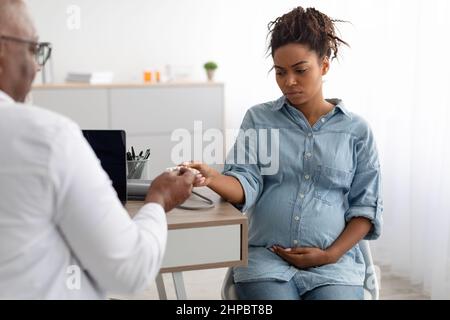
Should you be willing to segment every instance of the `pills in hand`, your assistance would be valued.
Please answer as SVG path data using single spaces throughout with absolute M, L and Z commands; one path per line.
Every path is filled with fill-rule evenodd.
M 200 173 L 201 172 L 196 169 L 187 167 L 180 166 L 176 166 L 174 167 L 166 168 L 165 172 L 176 172 L 180 171 L 181 168 L 185 168 L 189 170 L 192 174 L 196 175 Z

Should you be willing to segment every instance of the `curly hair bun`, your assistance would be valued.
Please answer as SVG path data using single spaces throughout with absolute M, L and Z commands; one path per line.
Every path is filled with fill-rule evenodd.
M 336 35 L 335 22 L 344 22 L 346 21 L 330 19 L 328 16 L 313 8 L 309 8 L 305 9 L 300 6 L 285 14 L 268 24 L 269 31 L 268 36 L 272 36 L 268 49 L 273 57 L 276 50 L 284 45 L 292 43 L 297 43 L 310 46 L 308 47 L 318 54 L 319 58 L 328 57 L 336 58 L 338 53 L 339 47 L 343 44 L 349 46 L 347 43 Z

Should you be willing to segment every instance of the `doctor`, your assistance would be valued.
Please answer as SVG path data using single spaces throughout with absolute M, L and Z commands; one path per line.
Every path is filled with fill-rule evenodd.
M 118 199 L 109 179 L 76 124 L 66 118 L 42 109 L 23 105 L 37 70 L 45 63 L 50 54 L 49 44 L 38 43 L 36 32 L 23 0 L 0 0 L 0 239 L 0 299 L 104 299 L 107 292 L 122 293 L 134 293 L 144 289 L 154 278 L 161 265 L 167 239 L 167 226 L 165 213 L 181 203 L 190 195 L 195 178 L 190 172 L 180 174 L 166 173 L 156 179 L 148 192 L 145 204 L 132 221 Z

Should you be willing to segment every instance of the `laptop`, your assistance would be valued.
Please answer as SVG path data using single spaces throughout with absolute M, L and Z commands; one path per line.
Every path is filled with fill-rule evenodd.
M 127 199 L 127 179 L 126 146 L 126 133 L 122 130 L 81 130 L 84 136 L 97 156 L 101 163 L 101 165 L 111 180 L 114 188 L 117 193 L 118 197 L 123 204 L 125 204 Z

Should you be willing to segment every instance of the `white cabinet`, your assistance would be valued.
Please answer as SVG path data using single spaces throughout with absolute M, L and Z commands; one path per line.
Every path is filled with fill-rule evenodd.
M 105 129 L 109 129 L 109 121 L 108 90 L 104 88 L 93 89 L 75 88 L 65 88 L 61 87 L 60 89 L 42 88 L 44 89 L 34 89 L 32 94 L 33 104 L 62 114 L 70 118 L 79 124 L 81 128 Z
M 67 116 L 79 124 L 82 129 L 121 129 L 127 131 L 127 144 L 128 150 L 132 145 L 137 150 L 151 149 L 150 164 L 150 174 L 152 178 L 161 172 L 166 168 L 178 164 L 171 160 L 172 149 L 179 142 L 171 140 L 172 132 L 177 129 L 184 129 L 193 134 L 194 121 L 201 121 L 203 131 L 212 128 L 224 131 L 224 88 L 222 83 L 188 83 L 186 84 L 129 85 L 92 86 L 86 85 L 51 85 L 37 86 L 33 88 L 32 98 L 34 104 L 49 109 Z
M 203 129 L 214 128 L 223 128 L 222 86 L 210 87 L 181 87 L 173 88 L 167 87 L 151 90 L 143 88 L 121 89 L 116 89 L 111 91 L 110 99 L 111 113 L 112 116 L 111 121 L 112 128 L 128 128 L 128 134 L 154 134 L 169 133 L 173 130 L 179 128 L 184 128 L 192 132 L 195 120 L 203 120 Z

